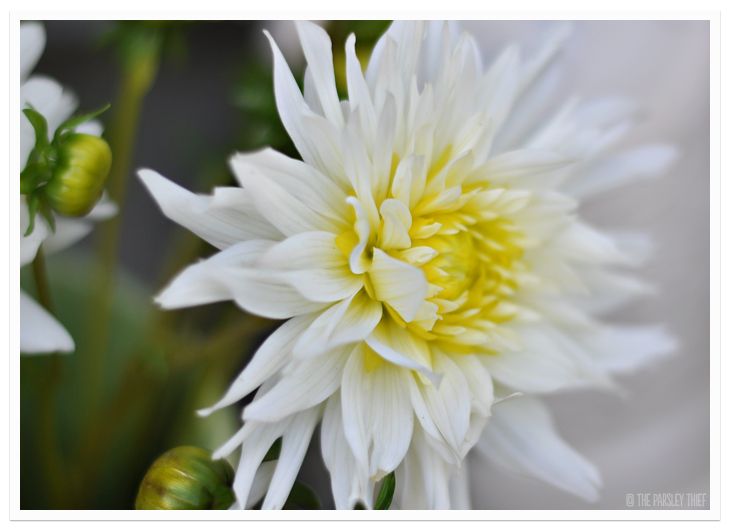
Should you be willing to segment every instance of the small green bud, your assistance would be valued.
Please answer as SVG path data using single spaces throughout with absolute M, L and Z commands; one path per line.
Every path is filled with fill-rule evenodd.
M 105 140 L 93 135 L 78 133 L 72 133 L 64 136 L 59 143 L 57 153 L 58 157 L 54 166 L 53 174 L 44 191 L 49 203 L 54 210 L 66 216 L 79 217 L 88 214 L 101 197 L 106 179 L 111 168 L 112 156 L 109 146 Z
M 168 451 L 158 458 L 148 470 L 140 486 L 135 504 L 135 510 L 145 510 L 228 509 L 234 503 L 235 499 L 231 486 L 235 474 L 231 466 L 226 460 L 212 460 L 210 452 L 200 448 L 189 446 L 181 446 Z

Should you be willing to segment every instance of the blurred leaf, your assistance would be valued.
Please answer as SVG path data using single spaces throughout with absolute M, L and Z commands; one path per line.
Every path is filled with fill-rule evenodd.
M 395 472 L 390 472 L 381 482 L 381 488 L 374 504 L 374 509 L 379 510 L 387 510 L 391 505 L 395 490 L 396 484 Z
M 279 459 L 281 448 L 282 438 L 278 438 L 272 445 L 269 449 L 264 457 L 263 462 L 267 462 Z
M 76 351 L 69 355 L 21 356 L 21 508 L 26 509 L 41 508 L 132 509 L 137 488 L 149 462 L 169 447 L 186 444 L 215 447 L 234 433 L 238 425 L 236 410 L 231 407 L 208 418 L 199 418 L 194 412 L 218 399 L 228 385 L 231 374 L 231 366 L 206 359 L 203 367 L 194 364 L 183 370 L 173 368 L 168 362 L 177 347 L 163 338 L 149 339 L 149 323 L 158 310 L 151 305 L 151 293 L 122 271 L 117 272 L 111 315 L 110 336 L 105 351 L 97 353 L 88 350 L 86 329 L 94 324 L 90 304 L 93 299 L 88 280 L 94 270 L 87 256 L 66 252 L 48 260 L 49 279 L 57 315 L 76 341 Z M 44 401 L 54 364 L 58 365 L 60 378 L 50 415 L 58 438 L 56 447 L 50 447 L 44 438 L 42 421 Z M 90 377 L 89 355 L 104 355 L 102 393 L 92 403 L 85 400 L 84 386 Z M 52 450 L 58 451 L 65 467 L 60 478 L 66 489 L 58 499 L 50 485 L 60 477 L 48 477 L 41 456 Z M 27 267 L 21 271 L 21 286 L 31 294 L 35 292 L 30 272 Z M 103 413 L 99 418 L 94 411 L 100 408 Z
M 298 481 L 294 483 L 294 484 L 287 500 L 283 508 L 286 510 L 316 510 L 321 509 L 321 504 L 315 492 L 307 485 Z

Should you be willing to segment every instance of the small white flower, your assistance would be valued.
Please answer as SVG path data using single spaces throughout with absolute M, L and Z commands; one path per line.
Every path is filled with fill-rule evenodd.
M 346 43 L 348 101 L 340 101 L 336 92 L 330 41 L 325 31 L 310 22 L 296 24 L 307 64 L 303 96 L 273 39 L 275 96 L 281 119 L 304 161 L 295 160 L 271 150 L 233 156 L 231 166 L 241 188 L 217 188 L 212 196 L 193 195 L 148 169 L 139 174 L 166 215 L 220 249 L 215 256 L 187 268 L 156 299 L 163 307 L 174 308 L 231 300 L 250 313 L 287 321 L 265 341 L 222 399 L 204 414 L 232 404 L 258 389 L 252 402 L 243 409 L 243 428 L 215 454 L 220 458 L 240 446 L 242 451 L 234 487 L 240 508 L 250 506 L 264 495 L 263 508 L 282 508 L 316 426 L 321 421 L 322 450 L 337 508 L 351 508 L 357 500 L 371 507 L 374 486 L 387 472 L 397 471 L 397 506 L 404 508 L 468 507 L 464 459 L 475 443 L 489 456 L 521 473 L 528 473 L 588 499 L 595 499 L 600 480 L 596 469 L 557 437 L 548 414 L 533 395 L 582 386 L 610 387 L 612 372 L 633 368 L 672 348 L 672 340 L 658 327 L 616 327 L 600 321 L 601 314 L 645 290 L 621 269 L 639 262 L 646 242 L 638 235 L 606 234 L 586 224 L 577 212 L 578 199 L 639 177 L 661 172 L 674 156 L 672 147 L 648 146 L 612 157 L 604 153 L 627 129 L 632 108 L 621 102 L 571 103 L 547 116 L 540 116 L 533 89 L 566 34 L 563 27 L 551 35 L 536 57 L 522 61 L 516 48 L 509 48 L 485 70 L 475 41 L 450 23 L 394 23 L 376 45 L 364 75 L 356 56 L 354 35 Z M 283 436 L 280 458 L 273 471 L 260 463 L 273 441 Z
M 21 23 L 20 32 L 20 111 L 30 106 L 46 118 L 48 123 L 49 139 L 60 124 L 71 116 L 77 105 L 76 98 L 53 79 L 40 75 L 29 76 L 41 55 L 45 45 L 45 33 L 41 23 Z M 72 245 L 90 232 L 94 221 L 105 219 L 115 214 L 116 208 L 114 204 L 104 199 L 84 218 L 55 217 L 55 232 L 41 216 L 36 216 L 34 229 L 29 235 L 25 235 L 30 220 L 25 199 L 21 194 L 20 199 L 20 268 L 32 262 L 41 244 L 46 253 L 52 253 Z M 70 352 L 74 350 L 74 343 L 72 338 L 58 321 L 22 290 L 20 296 L 20 348 L 22 353 Z M 26 116 L 20 112 L 20 159 L 22 172 L 35 143 L 35 134 Z M 76 131 L 99 136 L 102 131 L 100 123 L 92 121 L 77 127 Z

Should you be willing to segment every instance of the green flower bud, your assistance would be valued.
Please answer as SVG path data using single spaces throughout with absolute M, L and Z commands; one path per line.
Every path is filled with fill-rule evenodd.
M 45 187 L 44 192 L 51 207 L 56 211 L 67 216 L 78 217 L 88 214 L 101 197 L 106 179 L 111 168 L 112 156 L 110 148 L 106 141 L 96 136 L 79 133 L 72 133 L 64 136 L 57 149 L 57 159 L 54 165 L 52 177 Z
M 135 509 L 142 510 L 150 509 L 173 510 L 200 509 L 228 509 L 234 503 L 235 499 L 231 486 L 235 474 L 231 466 L 226 460 L 212 460 L 210 452 L 200 448 L 189 446 L 181 446 L 168 451 L 158 458 L 148 470 L 140 486 L 135 504 Z

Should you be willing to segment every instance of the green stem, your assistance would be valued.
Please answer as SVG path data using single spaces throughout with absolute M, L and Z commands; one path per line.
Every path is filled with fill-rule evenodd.
M 59 355 L 51 355 L 48 377 L 41 398 L 39 414 L 40 437 L 43 448 L 41 452 L 41 460 L 45 471 L 44 475 L 49 484 L 49 490 L 52 497 L 51 502 L 60 507 L 67 506 L 73 490 L 64 478 L 68 476 L 60 450 L 57 432 L 55 405 L 59 386 L 61 381 L 61 371 L 62 367 Z M 53 314 L 52 304 L 49 284 L 47 276 L 43 249 L 40 246 L 32 263 L 32 268 L 38 300 L 49 313 Z
M 115 394 L 107 406 L 97 412 L 86 434 L 85 442 L 80 447 L 78 454 L 80 464 L 84 470 L 83 474 L 86 485 L 94 485 L 101 470 L 98 462 L 103 460 L 118 427 L 123 424 L 130 412 L 146 398 L 154 394 L 154 387 L 160 384 L 160 380 L 150 377 L 139 361 L 135 360 L 128 365 Z M 211 339 L 202 342 L 169 338 L 164 343 L 175 349 L 175 358 L 181 361 L 175 364 L 174 370 L 189 370 L 209 359 L 224 356 L 233 357 L 232 352 L 238 353 L 240 345 L 249 343 L 264 328 L 265 320 L 248 315 L 243 321 L 232 322 L 229 326 L 221 328 Z M 210 363 L 205 363 L 200 369 L 207 370 Z M 153 408 L 147 407 L 142 413 L 152 412 Z M 149 431 L 143 428 L 140 433 L 144 435 Z M 148 421 L 157 421 L 157 418 L 149 417 Z M 107 421 L 111 417 L 115 421 Z
M 38 299 L 43 307 L 51 314 L 53 311 L 49 285 L 47 278 L 44 253 L 42 247 L 39 247 L 35 257 L 32 263 L 32 269 L 37 292 Z
M 126 195 L 126 185 L 128 181 L 139 117 L 143 102 L 153 83 L 156 74 L 159 57 L 159 46 L 152 44 L 123 64 L 123 78 L 120 94 L 114 106 L 114 114 L 108 132 L 108 138 L 114 159 L 107 186 L 110 197 L 117 204 L 119 211 L 117 215 L 99 227 L 98 261 L 95 296 L 91 306 L 89 346 L 86 350 L 89 356 L 86 360 L 90 367 L 90 378 L 86 390 L 91 403 L 98 403 L 102 384 L 105 353 L 108 344 L 111 307 L 115 289 L 114 279 L 116 274 L 119 239 Z

